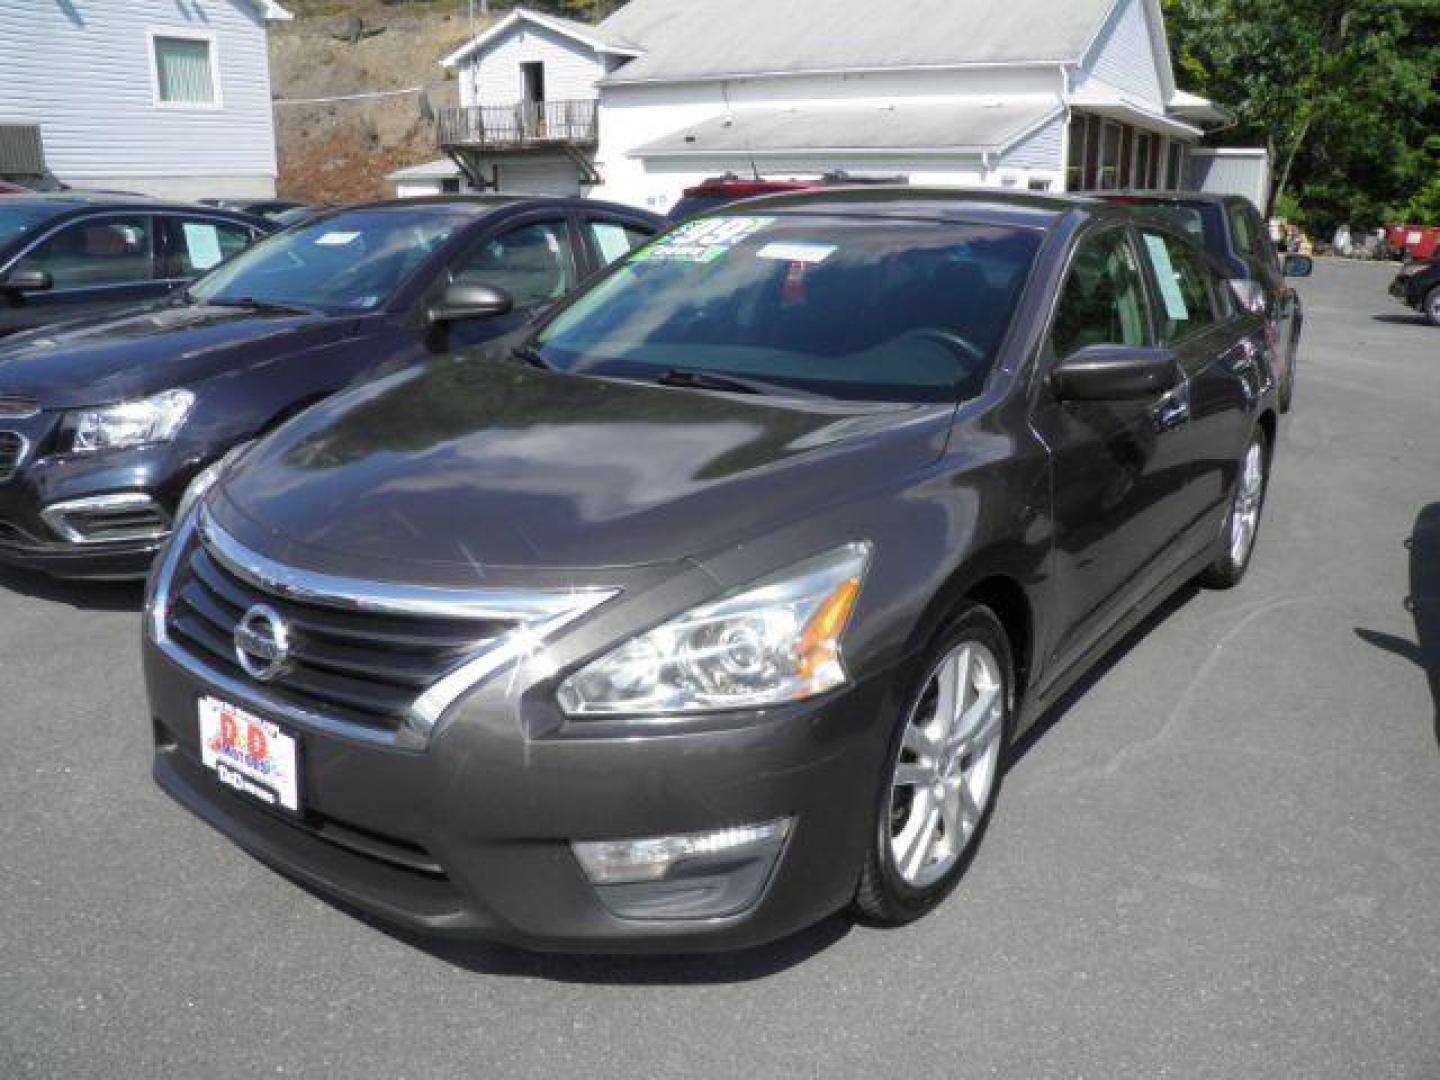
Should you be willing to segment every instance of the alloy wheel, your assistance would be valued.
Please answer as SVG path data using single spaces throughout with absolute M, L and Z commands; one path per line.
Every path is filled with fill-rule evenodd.
M 954 868 L 978 828 L 995 786 L 1004 726 L 1005 690 L 998 659 L 985 644 L 965 640 L 948 652 L 933 671 L 907 722 L 892 779 L 888 843 L 895 869 L 906 884 L 919 889 L 936 883 Z
M 1258 529 L 1265 488 L 1265 468 L 1264 445 L 1257 438 L 1250 445 L 1241 468 L 1241 473 L 1236 489 L 1230 522 L 1229 553 L 1232 563 L 1237 567 L 1244 567 L 1248 562 Z

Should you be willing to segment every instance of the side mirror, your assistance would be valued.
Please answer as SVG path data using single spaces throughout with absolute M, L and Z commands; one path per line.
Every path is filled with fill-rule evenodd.
M 1262 315 L 1266 313 L 1267 307 L 1267 300 L 1264 287 L 1252 279 L 1234 278 L 1228 281 L 1229 286 L 1236 299 L 1242 308 L 1250 313 Z
M 506 314 L 514 308 L 513 298 L 503 290 L 487 285 L 451 284 L 445 291 L 441 299 L 428 313 L 429 322 L 436 325 L 457 321 L 493 318 Z
M 1310 277 L 1313 272 L 1314 263 L 1311 257 L 1298 254 L 1290 254 L 1285 256 L 1282 266 L 1284 276 L 1296 278 Z
M 0 283 L 0 287 L 10 290 L 25 292 L 30 291 L 44 291 L 53 288 L 53 279 L 50 273 L 46 271 L 20 271 L 13 272 Z
M 1086 347 L 1058 362 L 1052 372 L 1051 383 L 1057 399 L 1069 401 L 1116 401 L 1154 398 L 1173 388 L 1180 382 L 1180 370 L 1175 354 L 1167 349 L 1133 347 L 1103 344 Z

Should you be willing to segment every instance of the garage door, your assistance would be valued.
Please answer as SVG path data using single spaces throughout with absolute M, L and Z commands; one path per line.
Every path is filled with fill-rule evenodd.
M 577 168 L 569 160 L 556 162 L 540 162 L 508 163 L 500 165 L 500 191 L 509 194 L 529 194 L 559 196 L 577 196 L 582 192 Z

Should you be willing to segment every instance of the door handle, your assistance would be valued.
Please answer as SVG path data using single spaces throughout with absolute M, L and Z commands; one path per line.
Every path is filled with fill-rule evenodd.
M 1187 379 L 1162 396 L 1152 412 L 1155 430 L 1160 433 L 1182 425 L 1190 419 L 1191 407 L 1189 384 Z

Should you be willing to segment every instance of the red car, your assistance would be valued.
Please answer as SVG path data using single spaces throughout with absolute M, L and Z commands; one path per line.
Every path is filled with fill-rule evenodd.
M 0 195 L 7 194 L 18 194 L 29 193 L 30 189 L 23 186 L 2 180 L 0 180 Z

